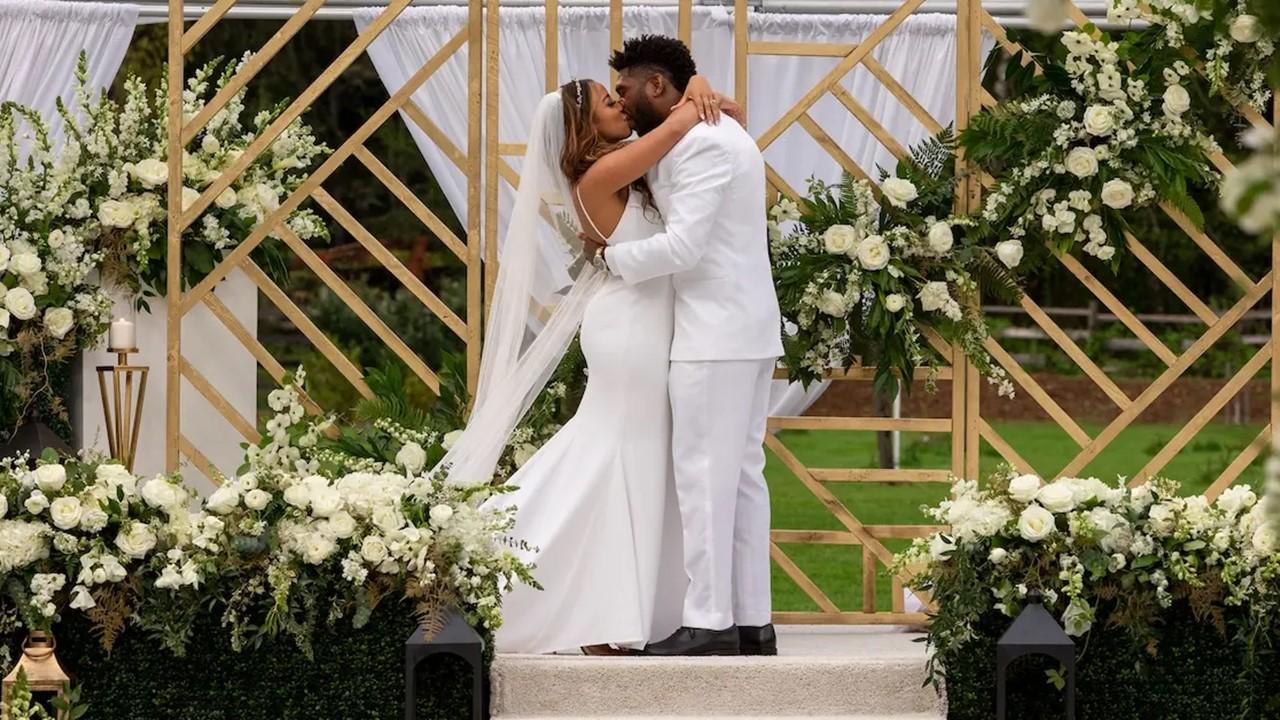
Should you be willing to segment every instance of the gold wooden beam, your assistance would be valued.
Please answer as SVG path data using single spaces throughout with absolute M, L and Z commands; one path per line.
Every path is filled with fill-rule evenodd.
M 483 100 L 482 95 L 484 66 L 483 29 L 483 0 L 469 0 L 468 24 L 464 30 L 468 46 L 468 130 L 466 148 L 467 206 L 467 271 L 466 275 L 468 336 L 467 341 L 467 384 L 469 393 L 473 398 L 478 386 L 484 310 L 483 306 L 482 227 L 481 167 L 484 149 L 482 142 Z
M 439 378 L 413 350 L 371 308 L 322 260 L 292 231 L 282 225 L 280 233 L 285 242 L 295 253 L 338 298 L 433 392 L 438 395 L 440 391 Z
M 908 0 L 892 14 L 861 43 L 843 59 L 821 80 L 814 86 L 786 113 L 758 139 L 759 147 L 763 150 L 773 143 L 790 125 L 794 123 L 833 86 L 841 81 L 846 74 L 867 57 L 876 46 L 894 30 L 922 4 L 924 0 Z M 745 0 L 736 0 L 740 4 L 745 5 Z
M 259 157 L 289 125 L 295 121 L 354 62 L 381 33 L 409 4 L 412 0 L 390 0 L 387 7 L 321 74 L 309 87 L 305 90 L 266 128 L 245 148 L 242 155 L 203 191 L 190 207 L 184 211 L 178 224 L 181 229 L 189 228 L 215 199 Z M 184 146 L 194 135 L 193 126 L 188 126 L 183 129 Z
M 1226 405 L 1270 360 L 1272 342 L 1268 341 L 1266 345 L 1259 349 L 1245 365 L 1206 402 L 1200 409 L 1132 478 L 1131 484 L 1136 484 L 1159 473 L 1169 461 L 1173 459 Z
M 487 0 L 488 8 L 486 15 L 485 129 L 484 196 L 484 307 L 492 305 L 498 272 L 499 175 L 498 166 L 499 160 L 500 111 L 499 94 L 499 0 Z
M 818 586 L 806 575 L 776 543 L 770 542 L 770 556 L 774 561 L 796 584 L 808 597 L 824 611 L 830 613 L 837 613 L 841 611 Z
M 185 434 L 179 434 L 178 444 L 181 454 L 187 457 L 215 486 L 220 485 L 223 478 L 222 474 L 216 467 L 195 445 Z
M 680 0 L 678 12 L 678 39 L 692 50 L 692 0 Z
M 466 324 L 382 243 L 365 228 L 335 199 L 322 189 L 318 189 L 313 196 L 319 205 L 345 229 L 381 264 L 389 271 L 425 306 L 452 331 L 461 338 L 466 339 Z
M 180 449 L 176 440 L 180 434 L 180 385 L 181 381 L 182 281 L 182 230 L 178 223 L 182 210 L 181 202 L 183 181 L 182 166 L 182 146 L 179 141 L 183 118 L 184 55 L 182 49 L 183 19 L 183 0 L 169 0 L 168 37 L 167 113 L 166 119 L 168 179 L 167 183 L 166 264 L 166 297 L 167 301 L 166 324 L 166 418 L 165 471 L 174 474 L 179 470 Z
M 1132 254 L 1141 262 L 1177 296 L 1206 326 L 1218 321 L 1218 316 L 1205 303 L 1165 266 L 1159 258 L 1142 244 L 1130 232 L 1125 231 L 1124 235 L 1128 247 Z
M 1045 411 L 1079 446 L 1084 447 L 1089 443 L 1091 438 L 1022 367 L 1009 353 L 992 338 L 987 337 L 983 345 L 998 364 L 1005 368 L 1011 379 L 1023 388 Z
M 544 65 L 545 91 L 549 93 L 555 91 L 559 86 L 559 54 L 558 31 L 558 15 L 559 7 L 558 0 L 545 0 L 544 9 L 544 23 L 545 56 Z
M 1172 365 L 1177 359 L 1177 355 L 1166 345 L 1121 301 L 1107 288 L 1072 254 L 1066 253 L 1057 255 L 1058 260 L 1096 297 L 1149 349 L 1162 361 L 1167 365 Z
M 983 440 L 984 439 L 1016 470 L 1021 473 L 1039 474 L 1034 467 L 1021 456 L 985 419 L 977 417 L 978 433 Z
M 850 430 L 873 431 L 897 431 L 943 433 L 951 432 L 951 420 L 944 418 L 829 417 L 813 416 L 773 416 L 768 419 L 768 427 L 772 430 Z
M 253 54 L 228 82 L 182 129 L 182 144 L 184 148 L 206 126 L 210 119 L 248 85 L 258 74 L 301 29 L 324 4 L 324 0 L 308 0 L 289 19 L 257 52 Z M 187 34 L 191 34 L 213 14 L 211 9 Z M 229 8 L 237 0 L 223 1 L 218 4 L 226 4 Z M 188 45 L 183 52 L 191 50 Z
M 179 358 L 180 373 L 245 439 L 249 444 L 255 444 L 261 439 L 253 423 L 240 414 L 222 394 L 184 357 Z M 180 392 L 179 388 L 167 388 L 167 392 Z
M 466 41 L 465 28 L 448 42 L 393 95 L 350 136 L 317 170 L 307 177 L 289 197 L 282 201 L 279 207 L 256 226 L 246 239 L 231 252 L 199 283 L 183 296 L 181 312 L 185 314 L 192 307 L 233 269 L 241 264 L 269 233 L 271 229 L 284 222 L 293 211 L 364 143 L 411 95 L 432 74 Z M 180 171 L 175 178 L 181 179 Z
M 363 379 L 363 374 L 305 314 L 256 264 L 249 260 L 243 266 L 245 273 L 263 293 L 352 385 L 363 398 L 370 399 L 375 395 Z
M 355 150 L 355 157 L 392 192 L 392 194 L 458 258 L 465 261 L 466 246 L 439 217 L 426 206 L 399 178 L 365 147 L 361 146 Z
M 885 469 L 855 468 L 810 468 L 811 473 L 815 479 L 823 482 L 900 484 L 909 483 L 950 483 L 953 476 L 950 470 L 944 469 L 893 468 Z
M 1130 406 L 1109 423 L 1060 473 L 1065 476 L 1076 475 L 1086 466 L 1135 419 L 1143 412 L 1216 342 L 1232 328 L 1271 288 L 1274 270 L 1260 281 L 1231 308 L 1181 355 L 1178 360 L 1149 385 L 1133 402 Z
M 1085 373 L 1122 411 L 1131 403 L 1130 399 L 1094 361 L 1091 357 L 1078 346 L 1063 329 L 1028 296 L 1024 294 L 1020 300 L 1020 304 L 1030 317 Z
M 183 33 L 181 40 L 181 52 L 185 56 L 217 23 L 221 21 L 228 11 L 236 4 L 237 0 L 217 0 L 192 26 Z
M 1263 450 L 1271 446 L 1273 424 L 1268 424 L 1258 434 L 1206 490 L 1204 494 L 1212 503 L 1222 492 L 1233 484 L 1239 477 L 1257 458 Z

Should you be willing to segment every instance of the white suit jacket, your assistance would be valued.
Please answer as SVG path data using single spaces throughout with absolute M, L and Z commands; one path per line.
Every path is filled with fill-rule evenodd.
M 780 313 L 771 274 L 766 221 L 764 161 L 755 142 L 739 124 L 727 118 L 718 125 L 700 124 L 690 131 L 647 176 L 655 201 L 665 220 L 665 233 L 609 247 L 605 255 L 610 270 L 630 285 L 664 275 L 672 275 L 675 295 L 672 361 L 709 361 L 767 359 L 782 356 Z

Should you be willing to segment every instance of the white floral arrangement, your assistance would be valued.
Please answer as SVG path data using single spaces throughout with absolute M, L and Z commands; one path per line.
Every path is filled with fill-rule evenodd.
M 1164 201 L 1171 204 L 1202 226 L 1203 215 L 1188 193 L 1188 185 L 1213 183 L 1217 179 L 1206 158 L 1219 147 L 1194 120 L 1187 80 L 1193 69 L 1182 59 L 1163 66 L 1153 58 L 1140 72 L 1129 68 L 1129 60 L 1138 52 L 1129 45 L 1084 32 L 1065 32 L 1059 48 L 1066 56 L 1037 58 L 1045 69 L 1034 94 L 1006 102 L 977 116 L 960 138 L 967 157 L 994 174 L 997 181 L 985 198 L 980 217 L 1004 265 L 1015 269 L 1030 252 L 1042 261 L 1048 251 L 1066 253 L 1077 247 L 1102 261 L 1117 262 L 1117 244 L 1128 227 L 1126 216 Z
M 146 294 L 164 293 L 168 180 L 165 86 L 149 88 L 136 76 L 126 80 L 122 105 L 104 95 L 94 98 L 87 88 L 85 59 L 82 55 L 74 101 L 76 112 L 60 101 L 67 135 L 65 145 L 56 152 L 45 146 L 39 150 L 48 160 L 42 165 L 52 194 L 41 199 L 50 225 L 105 252 L 103 267 L 105 278 Z M 207 209 L 183 235 L 182 281 L 186 286 L 200 281 L 224 256 L 235 248 L 306 179 L 308 167 L 329 151 L 300 120 L 295 120 Z M 276 112 L 260 112 L 247 124 L 243 118 L 245 90 L 240 91 L 212 117 L 184 151 L 182 162 L 184 209 L 236 161 L 276 117 Z M 194 73 L 183 92 L 183 119 L 189 123 L 247 60 L 236 63 L 209 62 Z M 327 226 L 313 210 L 303 208 L 291 212 L 283 223 L 303 240 L 328 238 Z
M 1219 0 L 1209 3 L 1183 0 L 1110 0 L 1108 20 L 1127 25 L 1139 20 L 1153 25 L 1163 46 L 1179 50 L 1186 49 L 1204 57 L 1203 71 L 1213 91 L 1237 102 L 1242 102 L 1264 114 L 1273 94 L 1267 71 L 1275 53 L 1275 37 L 1266 31 L 1263 21 L 1249 10 L 1247 0 Z
M 0 461 L 0 585 L 28 628 L 46 629 L 69 611 L 86 612 L 108 643 L 130 622 L 156 632 L 176 653 L 185 646 L 195 609 L 215 600 L 225 603 L 223 618 L 237 649 L 266 633 L 288 632 L 307 651 L 312 624 L 349 619 L 360 627 L 381 599 L 394 593 L 409 598 L 427 627 L 438 627 L 449 608 L 456 608 L 475 626 L 494 630 L 501 624 L 500 589 L 531 577 L 507 537 L 514 521 L 512 512 L 481 505 L 490 489 L 451 486 L 427 476 L 428 450 L 410 438 L 398 447 L 394 463 L 368 462 L 360 472 L 325 473 L 335 458 L 316 447 L 331 422 L 303 417 L 300 374 L 295 383 L 273 392 L 269 401 L 276 414 L 261 445 L 251 449 L 246 466 L 202 501 L 175 476 L 136 477 L 118 464 L 87 459 L 59 461 L 50 456 L 28 472 L 25 457 Z M 323 608 L 318 620 L 306 608 Z
M 1042 592 L 1045 606 L 1059 618 L 1070 636 L 1083 636 L 1094 626 L 1100 605 L 1122 597 L 1126 631 L 1147 640 L 1151 618 L 1180 599 L 1195 603 L 1197 613 L 1213 614 L 1216 608 L 1241 608 L 1258 618 L 1280 609 L 1280 524 L 1270 521 L 1253 490 L 1246 486 L 1230 487 L 1212 503 L 1202 496 L 1180 497 L 1177 484 L 1162 478 L 1127 488 L 1122 479 L 1112 485 L 1095 478 L 1063 478 L 1045 484 L 1037 475 L 1000 474 L 984 488 L 975 481 L 956 482 L 951 498 L 925 512 L 949 528 L 917 541 L 895 561 L 897 571 L 914 574 L 913 587 L 930 592 L 938 607 L 929 638 L 942 667 L 975 633 L 976 623 L 991 612 L 1016 617 L 1031 590 Z
M 784 319 L 784 363 L 793 382 L 816 382 L 832 369 L 846 369 L 859 362 L 876 367 L 876 389 L 888 396 L 896 394 L 900 381 L 909 387 L 916 367 L 928 368 L 927 387 L 933 388 L 939 357 L 922 335 L 921 328 L 929 328 L 949 342 L 958 343 L 979 369 L 1005 395 L 1013 395 L 1013 385 L 1002 368 L 992 362 L 984 347 L 988 327 L 973 299 L 979 291 L 973 268 L 991 253 L 965 242 L 964 232 L 973 224 L 967 219 L 948 214 L 953 181 L 949 135 L 920 146 L 912 159 L 899 165 L 899 176 L 885 177 L 879 187 L 880 203 L 870 184 L 847 177 L 836 187 L 814 180 L 800 204 L 784 197 L 770 210 L 769 231 L 774 280 Z
M 100 286 L 95 272 L 105 256 L 92 237 L 64 225 L 60 220 L 69 199 L 64 187 L 74 168 L 64 160 L 54 160 L 45 151 L 48 146 L 46 130 L 35 115 L 12 103 L 0 104 L 0 396 L 0 439 L 30 415 L 33 404 L 41 400 L 61 406 L 60 389 L 52 387 L 48 367 L 66 362 L 77 350 L 94 345 L 109 323 L 112 303 Z M 18 127 L 24 122 L 32 122 L 34 151 L 26 160 L 20 155 Z

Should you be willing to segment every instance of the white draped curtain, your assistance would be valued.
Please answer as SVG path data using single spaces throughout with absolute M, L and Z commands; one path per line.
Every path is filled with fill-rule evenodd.
M 951 15 L 917 15 L 907 19 L 871 53 L 943 127 L 955 119 L 955 17 Z M 545 16 L 542 8 L 503 8 L 500 18 L 499 66 L 500 138 L 501 143 L 523 143 L 536 105 L 545 91 Z M 467 24 L 468 12 L 464 7 L 415 7 L 407 9 L 368 50 L 389 94 L 394 92 Z M 768 129 L 840 61 L 835 57 L 751 56 L 748 72 L 749 129 L 756 137 Z M 609 14 L 607 8 L 564 8 L 559 14 L 559 59 L 557 84 L 573 78 L 594 77 L 608 84 Z M 750 19 L 752 40 L 844 44 L 860 43 L 887 19 L 880 15 L 814 15 L 755 13 Z M 456 147 L 466 151 L 469 83 L 465 48 L 449 60 L 413 95 L 414 101 Z M 733 16 L 725 7 L 694 7 L 692 49 L 700 70 L 718 88 L 732 95 L 734 71 Z M 808 113 L 873 179 L 878 165 L 892 170 L 895 158 L 844 106 L 827 93 Z M 803 191 L 810 176 L 836 182 L 844 171 L 802 128 L 793 125 L 765 151 L 765 158 L 791 186 Z M 859 66 L 845 76 L 843 85 L 904 148 L 927 137 L 930 133 L 872 73 Z M 408 118 L 404 119 L 457 216 L 466 222 L 466 172 Z M 628 37 L 646 33 L 677 34 L 678 16 L 675 8 L 637 7 L 624 9 L 624 28 Z M 805 389 L 779 382 L 776 386 L 772 414 L 800 414 L 823 392 L 824 383 Z M 505 181 L 500 189 L 499 239 L 515 194 Z M 355 11 L 356 28 L 363 30 L 382 10 L 370 7 Z M 518 172 L 519 157 L 503 158 Z
M 55 146 L 61 141 L 63 120 L 56 113 L 56 101 L 60 96 L 70 101 L 75 85 L 75 69 L 82 50 L 88 56 L 88 84 L 96 90 L 109 86 L 118 71 L 130 42 L 140 9 L 135 5 L 83 2 L 58 2 L 42 0 L 0 0 L 0 101 L 13 101 L 36 109 L 49 125 Z

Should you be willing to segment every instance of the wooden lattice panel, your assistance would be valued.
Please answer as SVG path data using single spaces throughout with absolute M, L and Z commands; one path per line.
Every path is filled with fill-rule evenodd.
M 1170 348 L 1135 310 L 1117 298 L 1104 280 L 1071 255 L 1056 256 L 1056 263 L 1095 298 L 1165 368 L 1143 391 L 1127 393 L 1034 299 L 1024 296 L 1020 303 L 1026 319 L 1066 355 L 1116 408 L 1116 415 L 1093 435 L 1086 431 L 1032 375 L 996 339 L 988 339 L 987 350 L 1007 370 L 1021 392 L 1031 397 L 1075 446 L 1071 459 L 1061 468 L 1042 467 L 1023 457 L 981 416 L 973 393 L 970 425 L 977 428 L 966 449 L 966 471 L 969 476 L 978 475 L 979 440 L 984 440 L 1015 468 L 1049 477 L 1081 475 L 1117 438 L 1187 375 L 1189 369 L 1240 324 L 1248 312 L 1259 307 L 1268 293 L 1272 293 L 1272 326 L 1276 315 L 1274 259 L 1257 279 L 1240 267 L 1221 243 L 1196 227 L 1186 216 L 1166 204 L 1160 208 L 1172 227 L 1204 256 L 1206 272 L 1220 272 L 1234 285 L 1239 297 L 1227 307 L 1216 309 L 1190 289 L 1138 238 L 1126 233 L 1123 241 L 1130 255 L 1123 260 L 1128 267 L 1141 266 L 1197 319 L 1204 330 L 1184 348 Z M 1142 466 L 1125 469 L 1133 484 L 1158 475 L 1276 355 L 1276 345 L 1268 339 Z M 1233 484 L 1269 444 L 1272 423 L 1268 423 L 1220 472 L 1205 491 L 1211 499 Z M 980 23 L 1010 55 L 1022 50 L 989 13 L 981 11 Z M 1251 108 L 1235 106 L 1240 115 L 1255 127 L 1270 129 L 1273 125 Z M 970 103 L 987 108 L 996 102 L 989 92 L 974 84 Z M 1229 172 L 1232 164 L 1219 152 L 1209 158 L 1218 171 Z M 1079 9 L 1072 6 L 1072 19 L 1082 29 L 1089 21 Z M 1277 374 L 1271 373 L 1271 395 L 1275 398 Z M 1274 423 L 1276 405 L 1272 400 L 1269 416 Z M 980 184 L 989 186 L 992 179 L 984 174 Z M 1035 62 L 1023 55 L 1023 64 Z
M 181 151 L 236 94 L 245 89 L 324 4 L 321 0 L 306 1 L 203 109 L 186 123 L 182 116 L 183 60 L 197 42 L 227 16 L 235 0 L 219 0 L 195 23 L 184 29 L 182 0 L 172 0 L 169 7 L 169 188 L 168 261 L 169 277 L 167 435 L 166 467 L 175 472 L 183 455 L 214 480 L 218 474 L 180 425 L 178 384 L 185 378 L 249 443 L 258 440 L 254 419 L 243 417 L 182 354 L 181 319 L 197 305 L 206 306 L 279 384 L 286 370 L 213 294 L 214 287 L 235 269 L 241 269 L 263 294 L 364 398 L 373 396 L 362 372 L 249 256 L 270 235 L 277 236 L 428 389 L 439 392 L 440 378 L 319 255 L 286 226 L 285 219 L 306 200 L 313 200 L 332 222 L 343 228 L 467 348 L 469 377 L 474 378 L 478 367 L 481 311 L 480 206 L 481 135 L 482 3 L 471 0 L 469 24 L 453 36 L 350 136 L 200 282 L 184 293 L 179 285 L 182 232 L 196 222 L 214 199 L 240 177 L 286 128 L 341 79 L 341 75 L 410 4 L 412 0 L 393 0 L 314 80 L 185 211 L 179 204 L 182 193 Z M 348 160 L 358 162 L 421 222 L 424 228 L 466 265 L 468 305 L 463 316 L 451 309 L 322 186 Z M 408 117 L 467 175 L 469 214 L 467 238 L 459 238 L 368 149 L 366 142 L 398 111 Z M 453 144 L 411 96 L 465 45 L 470 79 L 469 130 L 466 150 Z M 321 409 L 307 397 L 307 408 L 316 413 Z

